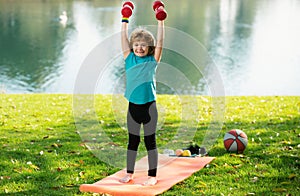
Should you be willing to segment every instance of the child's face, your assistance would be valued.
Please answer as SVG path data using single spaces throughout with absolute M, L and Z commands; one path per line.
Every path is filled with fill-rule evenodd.
M 136 41 L 134 42 L 133 43 L 133 51 L 135 55 L 140 57 L 147 56 L 149 50 L 149 46 L 148 46 L 147 42 L 143 41 Z

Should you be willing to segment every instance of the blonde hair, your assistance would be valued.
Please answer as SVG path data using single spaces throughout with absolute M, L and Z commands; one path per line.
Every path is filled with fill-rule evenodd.
M 150 31 L 141 28 L 137 28 L 132 32 L 130 37 L 129 44 L 131 50 L 133 53 L 133 42 L 140 41 L 145 41 L 148 45 L 149 48 L 147 56 L 148 55 L 154 55 L 155 47 L 155 39 L 153 35 Z

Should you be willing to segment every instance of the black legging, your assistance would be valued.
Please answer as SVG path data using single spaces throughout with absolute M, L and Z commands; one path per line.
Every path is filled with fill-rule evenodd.
M 141 124 L 143 124 L 144 132 L 144 140 L 148 155 L 148 163 L 149 165 L 148 176 L 156 177 L 157 170 L 158 154 L 156 144 L 156 128 L 158 115 L 155 101 L 140 105 L 134 104 L 130 102 L 127 115 L 127 122 L 129 137 L 127 152 L 127 173 L 134 173 L 134 169 L 137 152 L 140 141 L 140 132 Z

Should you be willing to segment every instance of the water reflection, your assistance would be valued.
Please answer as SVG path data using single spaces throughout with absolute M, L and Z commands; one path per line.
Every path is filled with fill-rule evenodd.
M 63 43 L 67 36 L 65 28 L 60 28 L 60 24 L 55 21 L 55 17 L 51 11 L 54 9 L 59 11 L 59 4 L 52 5 L 51 9 L 45 8 L 48 6 L 41 3 L 35 3 L 22 1 L 17 3 L 13 2 L 1 1 L 1 13 L 0 17 L 1 25 L 0 47 L 1 55 L 0 63 L 1 69 L 1 73 L 0 82 L 5 85 L 8 92 L 28 92 L 43 91 L 47 89 L 45 85 L 49 79 L 59 74 L 61 67 L 57 62 L 61 55 L 61 51 L 63 48 Z
M 291 94 L 300 94 L 299 76 L 300 72 L 300 54 L 299 45 L 300 41 L 299 37 L 300 29 L 300 24 L 298 20 L 300 18 L 299 7 L 299 1 L 285 1 L 280 3 L 270 5 L 263 2 L 261 4 L 265 9 L 256 14 L 254 30 L 252 37 L 252 47 L 249 53 L 249 64 L 252 65 L 248 67 L 247 82 L 253 84 L 248 90 L 248 91 L 268 94 L 273 92 L 278 93 L 283 89 L 289 89 Z
M 300 2 L 295 0 L 285 1 L 277 0 L 273 1 L 245 0 L 198 1 L 190 0 L 164 0 L 169 13 L 166 25 L 185 32 L 197 39 L 207 48 L 207 52 L 214 60 L 221 74 L 225 87 L 226 95 L 270 95 L 276 94 L 287 95 L 300 95 L 300 86 L 297 77 L 300 73 L 300 53 L 299 44 L 300 24 L 298 20 L 300 16 Z M 104 0 L 94 1 L 17 1 L 1 0 L 0 7 L 0 90 L 6 89 L 7 93 L 41 92 L 54 93 L 72 93 L 77 74 L 82 63 L 92 49 L 112 34 L 119 32 L 120 28 L 120 0 L 108 1 Z M 195 70 L 195 65 L 186 58 L 170 50 L 165 50 L 163 56 L 163 62 L 172 65 L 178 69 L 190 79 L 193 86 L 190 92 L 196 92 L 200 94 L 210 94 L 204 75 L 210 72 L 207 68 L 200 71 Z M 150 3 L 146 3 L 142 1 L 134 1 L 136 5 L 135 13 L 130 22 L 131 27 L 142 25 L 155 25 L 156 23 Z M 114 87 L 110 84 L 121 77 L 123 72 L 121 55 L 111 62 L 110 68 L 106 71 L 107 75 L 100 80 L 105 88 L 97 89 L 97 93 L 112 93 Z M 170 88 L 158 83 L 158 93 L 175 93 Z M 69 19 L 64 23 L 59 23 L 59 16 L 65 10 Z M 182 93 L 190 93 L 186 89 L 182 89 Z M 208 55 L 198 53 L 204 57 Z

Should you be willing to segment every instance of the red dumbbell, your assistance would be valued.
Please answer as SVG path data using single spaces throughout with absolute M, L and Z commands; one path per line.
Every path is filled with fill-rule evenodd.
M 127 2 L 124 2 L 123 7 L 121 11 L 122 16 L 128 18 L 132 15 L 132 10 L 134 9 L 134 5 L 133 2 L 129 1 L 125 1 Z
M 153 9 L 155 12 L 157 21 L 158 20 L 165 20 L 166 16 L 167 18 L 167 13 L 164 8 L 164 3 L 162 1 L 156 0 L 158 1 L 154 1 L 153 4 Z

